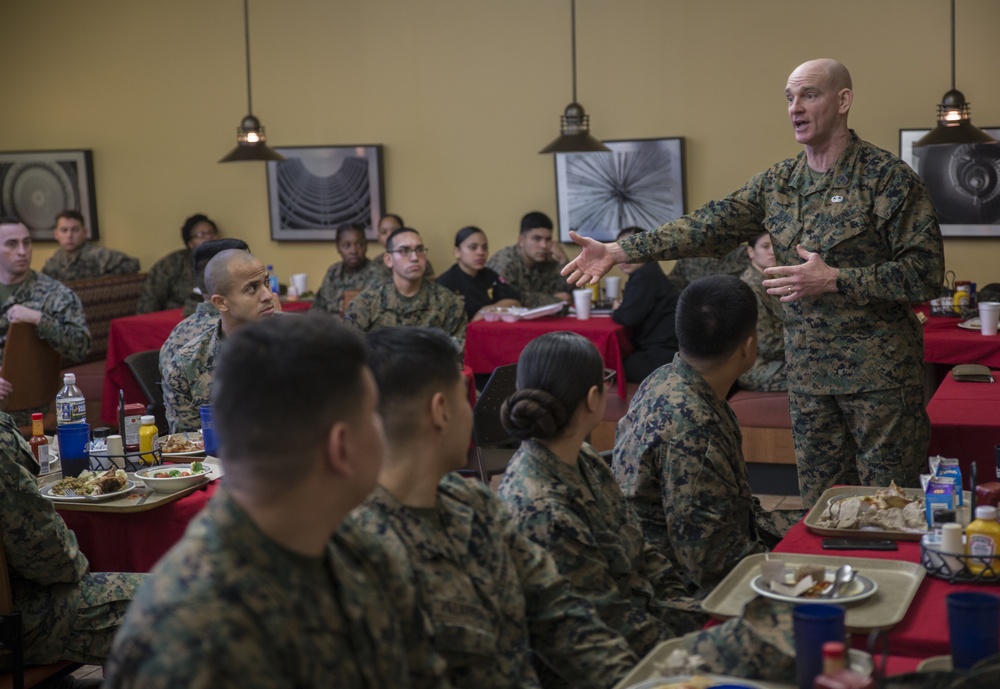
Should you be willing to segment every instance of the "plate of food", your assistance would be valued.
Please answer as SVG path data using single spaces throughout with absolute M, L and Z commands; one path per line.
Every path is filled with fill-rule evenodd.
M 79 502 L 102 501 L 108 500 L 126 495 L 135 488 L 135 483 L 127 478 L 127 474 L 121 469 L 112 469 L 105 472 L 94 472 L 86 470 L 77 477 L 64 478 L 43 487 L 40 491 L 43 497 L 58 502 Z
M 165 493 L 174 493 L 186 489 L 204 482 L 208 479 L 212 467 L 202 462 L 194 462 L 190 464 L 178 464 L 150 467 L 137 471 L 135 475 L 154 491 Z
M 782 566 L 777 574 L 764 572 L 762 564 L 762 574 L 750 580 L 750 588 L 759 595 L 779 601 L 795 603 L 805 602 L 823 604 L 848 604 L 869 598 L 877 592 L 878 586 L 875 581 L 861 574 L 855 573 L 853 580 L 844 585 L 836 597 L 830 597 L 835 581 L 836 569 L 815 565 L 804 565 L 794 568 Z M 766 562 L 781 564 L 779 561 L 771 560 Z
M 163 436 L 158 439 L 159 447 L 161 451 L 161 456 L 165 458 L 176 457 L 193 457 L 205 455 L 204 446 L 202 435 L 200 432 L 185 432 Z
M 981 331 L 981 321 L 979 317 L 974 317 L 967 320 L 961 322 L 957 324 L 959 328 L 967 329 L 970 330 Z
M 909 540 L 918 541 L 928 531 L 923 490 L 918 488 L 899 488 L 893 484 L 888 487 L 841 486 L 826 490 L 803 521 L 807 528 L 816 535 L 868 539 Z M 971 499 L 967 494 L 966 503 Z

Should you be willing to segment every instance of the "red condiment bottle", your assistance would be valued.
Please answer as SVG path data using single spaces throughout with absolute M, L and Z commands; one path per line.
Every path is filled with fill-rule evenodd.
M 823 659 L 823 674 L 816 678 L 813 685 L 814 689 L 874 689 L 876 685 L 872 678 L 866 678 L 848 668 L 846 650 L 844 642 L 825 642 L 822 647 Z
M 29 441 L 30 448 L 40 467 L 40 473 L 47 473 L 49 468 L 49 442 L 47 438 L 44 434 L 43 423 L 43 415 L 40 413 L 32 413 L 32 436 Z

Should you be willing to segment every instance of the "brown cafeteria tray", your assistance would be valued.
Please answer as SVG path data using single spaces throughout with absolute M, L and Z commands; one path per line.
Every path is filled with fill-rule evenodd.
M 760 563 L 766 560 L 781 560 L 792 566 L 812 564 L 834 569 L 847 563 L 878 584 L 878 591 L 868 599 L 846 605 L 846 628 L 853 633 L 865 633 L 875 629 L 888 630 L 902 620 L 925 574 L 925 570 L 920 564 L 896 560 L 789 553 L 753 554 L 743 559 L 702 602 L 702 607 L 716 619 L 726 619 L 741 615 L 745 604 L 757 596 L 750 586 L 750 581 L 760 574 Z M 815 602 L 804 598 L 803 603 Z
M 919 541 L 926 531 L 907 531 L 874 529 L 842 529 L 817 526 L 829 503 L 849 497 L 873 495 L 881 488 L 876 487 L 842 486 L 827 489 L 819 499 L 803 521 L 806 527 L 813 533 L 823 536 L 862 539 Z M 964 524 L 968 522 L 968 508 L 971 498 L 969 491 L 964 491 L 964 506 L 958 510 L 959 521 Z M 904 494 L 908 497 L 922 497 L 924 493 L 921 489 L 903 488 Z

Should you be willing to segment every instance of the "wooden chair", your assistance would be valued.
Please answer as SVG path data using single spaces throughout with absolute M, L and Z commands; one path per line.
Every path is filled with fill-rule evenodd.
M 20 613 L 13 610 L 12 594 L 7 563 L 2 538 L 0 538 L 0 657 L 9 657 L 12 670 L 9 674 L 0 674 L 0 689 L 23 689 L 37 686 L 44 682 L 59 679 L 69 675 L 81 665 L 68 661 L 62 661 L 49 665 L 23 666 L 23 645 Z
M 162 380 L 159 365 L 159 356 L 160 350 L 155 349 L 134 353 L 125 358 L 125 363 L 148 400 L 146 413 L 155 416 L 158 430 L 161 434 L 169 434 L 169 426 L 166 420 L 162 389 Z
M 476 403 L 473 412 L 473 446 L 469 452 L 469 461 L 464 469 L 458 470 L 465 475 L 476 475 L 489 486 L 491 476 L 503 473 L 516 448 L 510 446 L 516 443 L 503 427 L 500 418 L 500 412 L 503 402 L 516 391 L 516 364 L 497 367 L 491 375 Z
M 47 431 L 54 431 L 56 424 L 54 399 L 61 387 L 62 377 L 60 372 L 61 356 L 51 345 L 38 337 L 35 326 L 23 321 L 10 324 L 0 366 L 0 376 L 12 384 L 13 389 L 6 399 L 3 409 L 8 412 L 25 411 L 49 405 L 50 411 L 45 415 L 44 426 Z M 31 423 L 20 427 L 21 433 L 31 435 Z

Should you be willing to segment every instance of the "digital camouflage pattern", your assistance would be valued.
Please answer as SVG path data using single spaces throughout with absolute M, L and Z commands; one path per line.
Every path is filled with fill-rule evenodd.
M 154 263 L 150 269 L 137 303 L 137 314 L 183 307 L 190 309 L 189 313 L 194 311 L 198 303 L 203 301 L 201 296 L 194 292 L 195 283 L 192 251 L 186 248 L 170 253 Z
M 639 387 L 617 429 L 612 472 L 626 498 L 638 513 L 647 544 L 669 561 L 690 594 L 703 599 L 745 556 L 768 551 L 803 514 L 802 510 L 766 512 L 752 494 L 741 447 L 743 439 L 735 416 L 726 401 L 718 399 L 710 385 L 677 354 L 673 362 L 654 371 Z
M 543 263 L 539 263 L 529 268 L 525 263 L 520 249 L 516 244 L 500 250 L 489 257 L 486 266 L 493 270 L 501 276 L 516 290 L 520 293 L 520 301 L 524 307 L 532 308 L 561 301 L 554 295 L 559 292 L 571 292 L 573 289 L 559 273 L 565 264 L 553 260 Z
M 353 325 L 364 332 L 370 332 L 384 327 L 403 326 L 425 326 L 438 328 L 453 338 L 460 350 L 464 350 L 467 319 L 462 299 L 447 289 L 425 279 L 421 283 L 419 290 L 413 297 L 405 297 L 397 291 L 391 279 L 370 286 L 353 299 L 345 315 L 345 322 Z
M 60 282 L 31 270 L 7 300 L 0 307 L 0 356 L 2 356 L 10 326 L 8 312 L 13 305 L 20 304 L 42 313 L 41 322 L 35 327 L 39 338 L 47 342 L 62 355 L 64 367 L 79 361 L 90 351 L 92 342 L 80 300 L 74 292 Z M 48 404 L 32 410 L 19 411 L 13 414 L 15 422 L 19 425 L 30 425 L 32 412 L 46 413 Z
M 713 275 L 731 275 L 738 278 L 750 264 L 749 258 L 745 246 L 740 245 L 721 258 L 707 257 L 687 257 L 678 259 L 669 273 L 668 278 L 680 291 L 694 280 Z
M 344 292 L 354 290 L 360 291 L 383 279 L 384 275 L 375 261 L 367 259 L 365 263 L 358 270 L 351 272 L 346 271 L 342 261 L 333 265 L 327 271 L 311 305 L 311 310 L 323 310 L 331 314 L 340 315 L 343 301 Z
M 113 637 L 135 592 L 145 575 L 122 573 L 90 573 L 87 558 L 79 549 L 75 536 L 58 515 L 52 502 L 41 496 L 35 478 L 40 468 L 10 415 L 0 412 L 0 524 L 7 563 L 14 609 L 22 614 L 25 664 L 50 664 L 62 659 L 91 664 L 102 664 L 110 649 Z M 0 653 L 0 672 L 10 671 L 10 655 Z
M 778 297 L 768 294 L 762 283 L 766 276 L 751 265 L 740 276 L 742 281 L 752 288 L 755 295 L 758 309 L 757 333 L 758 331 L 757 356 L 752 368 L 740 376 L 738 380 L 740 388 L 752 391 L 765 392 L 787 391 L 787 379 L 785 367 L 784 308 Z
M 449 677 L 454 686 L 467 689 L 494 689 L 541 686 L 532 664 L 532 651 L 539 655 L 573 687 L 610 687 L 636 664 L 636 659 L 623 639 L 599 621 L 590 603 L 576 594 L 545 551 L 522 534 L 497 498 L 480 482 L 449 473 L 439 483 L 437 504 L 430 519 L 403 505 L 381 486 L 351 515 L 358 525 L 377 537 L 400 565 L 411 569 L 432 626 L 435 649 L 447 660 Z
M 332 538 L 325 558 L 311 558 L 291 553 L 263 534 L 222 487 L 192 523 L 181 541 L 159 562 L 135 600 L 118 635 L 105 671 L 107 688 L 263 689 L 329 687 L 446 687 L 444 662 L 430 648 L 410 585 L 372 537 L 346 524 Z
M 101 277 L 107 275 L 129 274 L 138 272 L 140 265 L 137 259 L 115 250 L 93 244 L 88 241 L 83 243 L 77 251 L 71 254 L 60 248 L 45 262 L 41 272 L 59 281 L 64 282 Z
M 215 327 L 205 331 L 180 347 L 171 359 L 168 365 L 161 369 L 165 414 L 171 433 L 194 431 L 201 429 L 200 406 L 211 404 L 211 387 L 216 359 L 225 336 L 221 327 L 221 321 L 217 321 Z
M 219 320 L 219 312 L 212 302 L 203 302 L 199 303 L 194 313 L 184 319 L 175 326 L 160 349 L 159 366 L 161 372 L 167 369 L 173 357 L 179 348 L 191 340 L 215 328 Z
M 524 533 L 553 556 L 560 572 L 570 579 L 577 593 L 590 599 L 604 623 L 622 634 L 640 657 L 650 651 L 657 643 L 701 627 L 706 620 L 697 602 L 691 600 L 670 563 L 644 540 L 639 519 L 623 497 L 607 464 L 590 446 L 585 444 L 579 454 L 577 467 L 567 465 L 539 441 L 526 440 L 509 463 L 497 492 Z
M 814 180 L 803 152 L 755 176 L 741 190 L 651 232 L 637 234 L 620 241 L 629 262 L 707 253 L 720 256 L 765 231 L 769 232 L 778 266 L 800 264 L 796 246 L 818 253 L 829 266 L 839 269 L 837 291 L 785 303 L 786 368 L 792 411 L 800 489 L 808 507 L 810 496 L 821 490 L 822 465 L 841 459 L 865 474 L 864 466 L 873 453 L 886 455 L 891 448 L 865 447 L 868 438 L 888 436 L 884 429 L 873 428 L 874 418 L 852 416 L 845 407 L 826 430 L 795 408 L 803 395 L 832 396 L 827 402 L 848 405 L 847 396 L 885 390 L 914 389 L 922 384 L 923 331 L 909 303 L 937 297 L 944 278 L 944 255 L 940 230 L 929 193 L 917 174 L 893 155 L 859 139 L 852 130 L 849 143 L 834 166 Z M 892 426 L 901 426 L 913 407 L 900 402 L 899 394 L 893 408 L 882 410 L 881 419 L 892 417 Z M 929 435 L 927 416 L 917 417 L 912 452 L 926 458 L 927 445 L 915 446 Z M 857 455 L 830 457 L 824 447 L 861 448 Z M 825 433 L 826 441 L 817 445 L 817 436 Z

